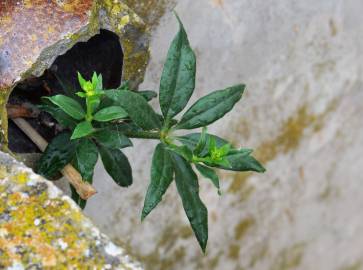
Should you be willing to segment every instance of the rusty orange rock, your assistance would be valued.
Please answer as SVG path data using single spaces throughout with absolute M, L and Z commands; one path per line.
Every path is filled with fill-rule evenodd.
M 20 1 L 6 0 L 0 2 L 0 140 L 1 148 L 6 150 L 8 146 L 6 104 L 10 93 L 18 83 L 28 78 L 41 76 L 45 70 L 49 68 L 57 57 L 65 53 L 79 42 L 84 42 L 99 33 L 101 29 L 105 29 L 116 34 L 119 38 L 123 53 L 122 80 L 130 80 L 135 86 L 142 81 L 149 57 L 149 37 L 144 23 L 123 1 L 95 0 L 65 0 L 61 1 L 55 0 L 24 0 Z

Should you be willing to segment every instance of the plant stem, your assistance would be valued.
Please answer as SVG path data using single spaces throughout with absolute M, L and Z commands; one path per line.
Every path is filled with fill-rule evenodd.
M 208 161 L 208 159 L 200 157 L 193 155 L 192 162 L 195 163 L 203 162 Z
M 91 103 L 89 99 L 87 97 L 86 99 L 86 110 L 87 108 L 86 117 L 86 121 L 87 121 L 91 122 L 92 120 L 92 112 Z
M 125 135 L 130 138 L 150 139 L 155 139 L 160 140 L 161 138 L 160 132 L 156 132 L 142 131 L 125 131 L 124 134 Z
M 86 200 L 97 192 L 89 183 L 83 181 L 82 177 L 78 171 L 71 165 L 67 164 L 61 171 L 63 175 L 67 177 L 69 182 L 72 184 L 81 198 Z M 32 140 L 43 153 L 48 145 L 48 142 L 30 125 L 27 121 L 22 118 L 15 118 L 11 120 Z

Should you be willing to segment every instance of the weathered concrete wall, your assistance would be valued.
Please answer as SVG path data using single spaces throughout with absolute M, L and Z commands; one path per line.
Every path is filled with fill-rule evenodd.
M 219 197 L 212 186 L 202 181 L 202 197 L 209 209 L 210 233 L 207 255 L 203 256 L 191 232 L 174 187 L 168 191 L 164 202 L 141 224 L 139 220 L 143 199 L 149 179 L 150 157 L 154 143 L 138 141 L 129 153 L 133 163 L 135 182 L 130 189 L 117 188 L 100 167 L 96 173 L 96 187 L 99 192 L 90 202 L 85 210 L 99 226 L 116 240 L 125 241 L 136 255 L 145 261 L 148 269 L 255 269 L 262 270 L 307 269 L 334 270 L 363 269 L 363 194 L 361 170 L 362 164 L 363 130 L 361 126 L 363 115 L 362 51 L 363 45 L 363 2 L 359 0 L 331 0 L 311 1 L 273 0 L 259 1 L 235 0 L 179 0 L 176 8 L 185 24 L 198 58 L 198 75 L 197 90 L 193 99 L 225 86 L 243 82 L 248 86 L 243 100 L 226 119 L 213 126 L 212 130 L 232 140 L 237 144 L 257 148 L 257 156 L 263 161 L 267 169 L 265 174 L 221 173 L 223 197 Z M 141 88 L 156 89 L 169 43 L 178 28 L 171 13 L 167 13 L 153 33 L 151 59 L 145 82 Z
M 89 219 L 84 216 L 78 206 L 50 182 L 35 174 L 28 168 L 7 154 L 0 152 L 0 269 L 18 270 L 31 269 L 97 269 L 142 270 L 141 265 L 128 255 L 124 249 L 115 245 L 92 224 Z

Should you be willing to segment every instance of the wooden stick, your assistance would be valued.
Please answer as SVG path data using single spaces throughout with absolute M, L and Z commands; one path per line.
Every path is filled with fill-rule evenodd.
M 76 191 L 82 199 L 86 200 L 97 192 L 93 186 L 83 180 L 79 172 L 71 165 L 67 164 L 61 171 L 64 176 L 65 176 L 75 189 Z M 15 118 L 11 120 L 32 140 L 43 153 L 48 145 L 48 142 L 30 125 L 27 121 L 22 118 Z

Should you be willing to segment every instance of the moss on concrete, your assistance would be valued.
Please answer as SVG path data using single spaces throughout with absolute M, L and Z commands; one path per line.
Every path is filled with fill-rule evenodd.
M 141 269 L 140 265 L 131 259 L 124 250 L 110 242 L 108 238 L 101 234 L 83 214 L 71 199 L 64 195 L 51 183 L 34 174 L 28 169 L 0 151 L 0 268 L 5 269 L 13 267 L 17 269 L 24 269 L 31 266 L 41 269 Z

